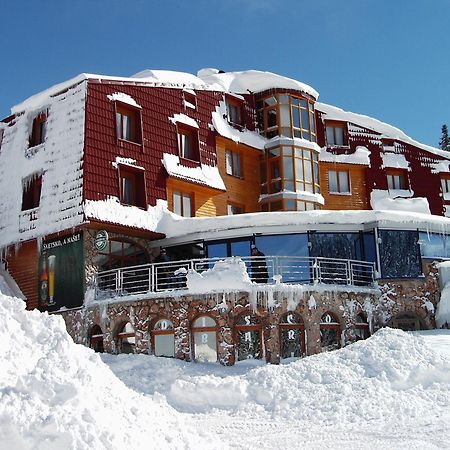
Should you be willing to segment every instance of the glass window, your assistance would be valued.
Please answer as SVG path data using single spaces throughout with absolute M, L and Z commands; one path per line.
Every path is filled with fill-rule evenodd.
M 355 332 L 356 340 L 362 340 L 367 339 L 370 335 L 369 325 L 365 316 L 361 313 L 356 316 L 355 321 Z
M 140 110 L 131 108 L 126 105 L 116 104 L 116 128 L 117 138 L 120 139 L 125 140 L 136 143 L 142 143 L 140 120 L 141 122 Z
M 408 186 L 406 173 L 389 173 L 387 170 L 387 177 L 388 189 L 391 190 L 400 189 L 398 190 L 408 189 Z
M 241 158 L 239 153 L 230 150 L 226 150 L 226 173 L 233 176 L 237 177 L 241 177 Z
M 94 325 L 92 329 L 91 330 L 89 337 L 89 345 L 95 352 L 102 353 L 104 352 L 103 337 L 103 332 L 99 325 Z
M 46 132 L 47 114 L 47 110 L 37 115 L 33 120 L 32 126 L 31 133 L 29 137 L 29 147 L 36 146 L 42 144 L 45 140 Z
M 199 161 L 199 156 L 198 135 L 197 131 L 193 129 L 181 126 L 178 126 L 178 143 L 179 157 L 187 159 L 197 161 Z
M 314 232 L 309 235 L 311 245 L 310 252 L 310 256 L 315 257 L 333 258 L 342 259 L 348 259 L 361 260 L 361 243 L 359 233 L 314 233 Z
M 329 185 L 329 193 L 350 193 L 350 180 L 348 171 L 336 171 L 331 170 L 328 171 Z
M 117 349 L 118 353 L 135 353 L 135 334 L 134 329 L 130 322 L 126 322 L 119 327 L 119 331 L 117 335 Z
M 379 230 L 379 236 L 382 242 L 379 246 L 380 251 L 381 269 L 383 278 L 414 278 L 418 277 L 422 274 L 421 269 L 420 251 L 419 244 L 419 233 L 416 231 Z
M 194 340 L 194 348 L 195 358 L 197 361 L 208 362 L 213 362 L 217 361 L 217 324 L 213 318 L 206 316 L 202 316 L 195 320 L 192 327 L 194 332 L 193 336 Z
M 124 166 L 119 166 L 118 174 L 119 172 L 120 192 L 120 199 L 122 204 L 144 208 L 145 208 L 146 204 L 145 179 L 144 171 L 138 170 L 132 170 Z
M 419 233 L 420 238 L 419 242 L 422 256 L 426 258 L 450 258 L 450 237 L 442 234 L 423 232 Z
M 186 217 L 192 217 L 192 205 L 191 194 L 181 192 L 177 191 L 173 191 L 173 212 L 181 216 Z
M 42 173 L 36 173 L 22 180 L 22 206 L 21 210 L 24 211 L 32 209 L 39 207 L 41 194 L 42 178 Z
M 442 191 L 443 193 L 447 193 L 450 192 L 450 179 L 448 178 L 441 178 L 441 185 Z
M 344 124 L 340 124 L 338 125 L 326 125 L 326 131 L 327 141 L 328 145 L 332 146 L 333 145 L 340 146 L 349 145 L 346 141 L 344 130 L 345 125 Z
M 327 312 L 323 315 L 321 319 L 320 326 L 321 344 L 322 352 L 327 351 L 331 351 L 340 348 L 340 325 L 336 318 L 335 318 L 333 314 Z
M 304 327 L 300 317 L 294 312 L 288 312 L 281 318 L 280 324 L 281 358 L 283 359 L 297 357 L 301 357 L 305 352 L 304 331 Z
M 153 345 L 154 356 L 175 357 L 174 331 L 174 327 L 171 321 L 167 319 L 159 319 L 155 324 L 152 331 Z

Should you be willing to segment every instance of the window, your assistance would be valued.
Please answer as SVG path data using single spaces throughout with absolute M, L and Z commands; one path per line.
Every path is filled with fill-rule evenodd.
M 345 131 L 345 124 L 333 124 L 331 125 L 326 125 L 326 130 L 327 142 L 329 146 L 344 146 L 348 145 L 347 139 Z
M 331 351 L 340 348 L 340 325 L 338 321 L 333 314 L 328 312 L 323 315 L 321 319 L 320 326 L 321 346 L 322 352 L 327 351 Z
M 408 189 L 408 185 L 406 175 L 405 173 L 400 171 L 398 172 L 389 172 L 391 171 L 387 172 L 387 177 L 388 189 L 391 190 L 403 190 Z
M 201 316 L 195 320 L 192 326 L 193 336 L 193 344 L 195 359 L 196 361 L 209 362 L 217 362 L 217 331 L 218 329 L 215 320 L 207 316 Z
M 296 137 L 315 142 L 316 138 L 314 107 L 314 103 L 312 100 L 291 95 L 281 94 L 265 98 L 257 102 L 259 124 L 263 134 L 268 138 L 280 135 L 288 137 Z
M 117 103 L 116 106 L 116 131 L 118 139 L 136 143 L 140 144 L 142 142 L 141 123 L 141 111 L 138 109 L 132 107 Z
M 89 345 L 95 352 L 102 353 L 104 352 L 103 337 L 103 332 L 100 327 L 101 326 L 95 325 L 94 325 L 91 330 L 89 336 Z
M 226 166 L 226 173 L 229 175 L 237 177 L 242 178 L 241 158 L 239 152 L 232 151 L 227 149 L 225 152 Z
M 191 194 L 185 193 L 178 191 L 173 191 L 173 212 L 181 216 L 186 217 L 193 217 L 192 201 Z
M 46 131 L 47 111 L 42 112 L 33 119 L 33 122 L 30 136 L 29 137 L 29 147 L 33 147 L 42 144 L 45 139 Z
M 247 313 L 245 313 L 237 317 L 235 329 L 235 339 L 237 354 L 237 360 L 239 361 L 249 359 L 257 359 L 262 357 L 262 326 L 258 318 Z
M 240 125 L 242 124 L 241 110 L 241 106 L 240 103 L 229 99 L 227 99 L 226 103 L 227 109 L 227 113 L 228 121 L 233 124 Z
M 331 169 L 328 173 L 329 185 L 329 192 L 331 193 L 350 194 L 350 176 L 348 171 L 332 171 Z
M 445 193 L 449 193 L 450 191 L 450 178 L 441 178 L 441 184 L 442 192 Z M 1 133 L 1 130 L 0 132 Z M 1 137 L 1 134 L 0 135 Z
M 42 174 L 34 174 L 22 180 L 23 191 L 22 200 L 22 211 L 33 209 L 38 207 L 40 203 L 41 190 L 42 182 Z
M 178 129 L 178 142 L 179 156 L 182 158 L 191 160 L 195 161 L 199 161 L 198 135 L 197 131 L 193 129 L 179 126 Z
M 362 313 L 361 313 L 356 316 L 355 325 L 355 334 L 356 340 L 362 340 L 366 339 L 371 336 L 370 335 L 370 331 L 366 316 Z
M 118 331 L 116 339 L 116 343 L 117 347 L 116 349 L 117 353 L 135 353 L 135 333 L 133 327 L 130 322 L 125 322 L 118 327 Z
M 183 99 L 184 107 L 187 108 L 193 109 L 195 110 L 197 106 L 197 102 L 196 95 L 194 91 L 183 91 Z
M 227 207 L 227 215 L 231 215 L 242 214 L 244 213 L 244 207 L 233 204 L 228 204 Z
M 417 331 L 421 330 L 421 326 L 419 318 L 417 316 L 410 314 L 405 314 L 395 317 L 397 318 L 392 319 L 388 326 L 392 328 L 396 328 L 400 329 L 404 331 Z
M 144 264 L 149 262 L 148 256 L 144 248 L 131 241 L 120 240 L 118 237 L 114 239 L 109 239 L 108 244 L 105 250 L 97 253 L 94 258 L 94 262 L 98 267 L 99 271 L 103 271 L 107 270 Z M 107 279 L 102 278 L 102 282 L 106 283 Z
M 170 320 L 166 319 L 159 319 L 155 324 L 151 332 L 152 344 L 153 352 L 155 356 L 174 357 L 175 355 L 174 332 L 174 328 L 173 324 Z
M 280 323 L 280 338 L 281 350 L 280 355 L 282 359 L 297 357 L 300 357 L 305 354 L 305 345 L 304 326 L 302 320 L 299 315 L 293 312 L 289 312 L 282 316 Z
M 126 205 L 135 206 L 142 208 L 146 208 L 146 196 L 144 170 L 134 169 L 130 167 L 120 166 L 119 167 L 120 198 L 121 203 Z

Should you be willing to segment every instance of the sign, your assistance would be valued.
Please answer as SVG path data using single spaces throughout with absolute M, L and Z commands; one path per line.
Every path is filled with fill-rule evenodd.
M 107 231 L 105 230 L 101 230 L 96 233 L 94 244 L 97 251 L 104 251 L 107 246 L 109 237 Z
M 82 231 L 81 231 L 74 234 L 43 242 L 39 262 L 38 274 L 39 284 L 38 288 L 39 306 L 50 311 L 56 311 L 64 307 L 69 309 L 82 306 L 84 294 L 84 263 Z

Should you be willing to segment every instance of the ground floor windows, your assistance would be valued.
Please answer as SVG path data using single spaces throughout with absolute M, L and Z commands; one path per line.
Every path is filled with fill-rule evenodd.
M 118 328 L 116 339 L 116 345 L 117 353 L 123 353 L 127 354 L 131 353 L 135 353 L 135 332 L 133 327 L 130 322 L 123 322 Z
M 258 359 L 262 357 L 262 327 L 261 323 L 257 317 L 249 314 L 243 314 L 236 319 L 235 334 L 236 357 L 238 361 L 249 359 Z
M 418 317 L 414 315 L 410 314 L 404 314 L 398 316 L 391 320 L 389 324 L 390 327 L 400 329 L 404 331 L 417 331 L 421 329 L 420 321 Z
M 94 325 L 91 330 L 89 337 L 89 345 L 95 352 L 102 353 L 104 352 L 103 339 L 103 332 L 99 325 Z
M 366 339 L 371 336 L 370 335 L 370 331 L 368 322 L 364 314 L 361 313 L 356 316 L 355 323 L 355 335 L 357 340 L 362 340 Z
M 280 355 L 282 359 L 298 357 L 304 356 L 306 353 L 305 344 L 304 325 L 299 315 L 293 312 L 289 312 L 282 316 L 280 323 L 280 339 L 281 351 Z
M 214 319 L 208 316 L 201 316 L 194 321 L 192 327 L 192 331 L 194 355 L 195 361 L 208 362 L 217 362 L 217 325 Z
M 175 355 L 174 330 L 173 324 L 170 320 L 166 319 L 161 319 L 156 322 L 151 331 L 151 336 L 153 352 L 155 356 L 174 357 Z
M 340 324 L 336 317 L 332 313 L 328 312 L 321 317 L 320 325 L 320 329 L 321 345 L 322 351 L 331 351 L 340 348 L 340 341 L 341 329 Z

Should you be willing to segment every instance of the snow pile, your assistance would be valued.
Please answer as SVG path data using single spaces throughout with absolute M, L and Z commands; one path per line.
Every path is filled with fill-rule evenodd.
M 450 327 L 450 261 L 445 261 L 438 264 L 440 283 L 443 288 L 441 292 L 440 300 L 437 305 L 436 314 L 436 324 L 438 328 L 445 327 Z
M 141 448 L 144 442 L 155 448 L 202 448 L 202 441 L 189 430 L 176 412 L 169 407 L 161 397 L 153 399 L 136 393 L 120 382 L 98 356 L 86 347 L 74 344 L 66 331 L 63 319 L 58 316 L 51 316 L 35 311 L 27 312 L 23 301 L 0 294 L 0 338 L 2 343 L 0 381 L 0 440 L 2 448 L 21 449 L 107 449 Z
M 205 294 L 219 290 L 222 292 L 225 286 L 228 291 L 248 291 L 252 283 L 247 272 L 245 263 L 238 257 L 232 257 L 224 260 L 217 261 L 213 268 L 207 270 L 201 273 L 191 269 L 187 273 L 187 286 L 190 293 L 199 294 Z
M 110 101 L 118 101 L 122 103 L 124 103 L 137 108 L 142 108 L 131 96 L 125 93 L 119 92 L 117 92 L 107 96 Z
M 429 206 L 428 199 L 423 197 L 407 198 L 397 197 L 396 194 L 400 194 L 406 193 L 409 197 L 413 194 L 409 191 L 405 191 L 399 192 L 399 190 L 390 191 L 378 190 L 373 190 L 371 193 L 371 200 L 370 200 L 372 208 L 376 210 L 397 211 L 404 211 L 425 214 L 431 214 Z
M 398 154 L 392 153 L 388 152 L 390 153 L 381 153 L 382 161 L 382 168 L 390 168 L 403 169 L 410 170 L 410 165 L 403 154 Z

